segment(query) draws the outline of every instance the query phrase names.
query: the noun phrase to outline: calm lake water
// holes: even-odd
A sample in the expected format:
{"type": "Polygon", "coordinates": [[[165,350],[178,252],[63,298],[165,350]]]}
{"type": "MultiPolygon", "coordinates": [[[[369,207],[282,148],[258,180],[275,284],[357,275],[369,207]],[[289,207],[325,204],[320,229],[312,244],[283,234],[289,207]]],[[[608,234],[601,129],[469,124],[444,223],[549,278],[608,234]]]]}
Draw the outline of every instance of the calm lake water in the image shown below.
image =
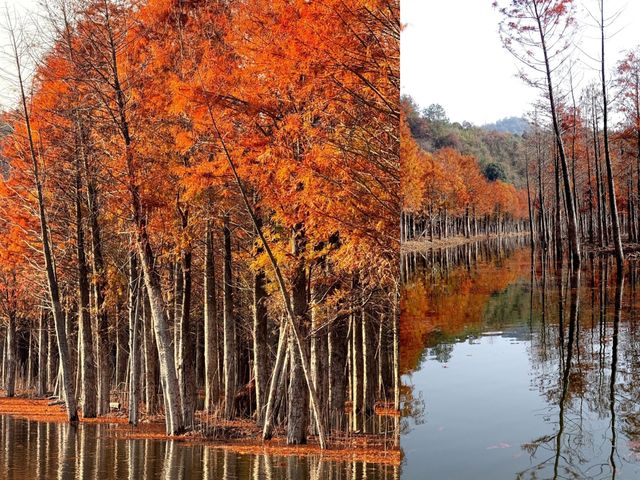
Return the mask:
{"type": "Polygon", "coordinates": [[[173,480],[295,479],[310,480],[339,479],[350,480],[391,480],[398,478],[398,467],[358,462],[335,462],[313,457],[284,457],[261,455],[241,455],[201,445],[153,440],[132,440],[116,439],[111,434],[113,428],[108,425],[82,424],[74,428],[67,424],[44,423],[19,419],[8,416],[0,416],[0,478],[10,480],[150,480],[154,479],[173,480]]]}
{"type": "Polygon", "coordinates": [[[401,329],[403,382],[407,387],[402,443],[404,454],[402,479],[640,479],[640,268],[636,260],[626,263],[623,277],[618,275],[614,262],[605,258],[586,258],[580,270],[573,273],[538,255],[532,257],[528,245],[514,240],[467,245],[450,250],[416,255],[404,259],[405,288],[403,292],[401,329]]]}

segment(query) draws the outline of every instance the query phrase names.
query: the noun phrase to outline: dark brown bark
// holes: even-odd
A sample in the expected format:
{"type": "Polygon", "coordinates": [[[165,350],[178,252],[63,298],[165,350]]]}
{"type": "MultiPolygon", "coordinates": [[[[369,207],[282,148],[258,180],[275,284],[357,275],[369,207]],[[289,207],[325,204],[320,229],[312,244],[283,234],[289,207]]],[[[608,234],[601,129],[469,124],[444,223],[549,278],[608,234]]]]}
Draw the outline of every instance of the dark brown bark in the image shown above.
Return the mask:
{"type": "Polygon", "coordinates": [[[215,271],[213,241],[213,235],[210,221],[207,221],[205,245],[204,293],[204,352],[205,386],[205,411],[211,412],[219,395],[220,389],[218,381],[219,375],[218,366],[217,317],[217,302],[215,288],[215,271]]]}
{"type": "MultiPolygon", "coordinates": [[[[308,391],[305,384],[305,376],[303,370],[301,353],[298,348],[297,341],[290,332],[289,341],[290,374],[288,394],[287,429],[287,444],[303,444],[307,443],[308,413],[309,406],[308,399],[308,391]]],[[[293,233],[292,244],[292,255],[297,258],[297,264],[292,282],[292,305],[295,319],[301,339],[305,339],[309,321],[306,268],[305,263],[301,256],[301,252],[304,247],[304,233],[299,229],[293,233]]],[[[306,341],[302,348],[307,349],[306,341]]]]}

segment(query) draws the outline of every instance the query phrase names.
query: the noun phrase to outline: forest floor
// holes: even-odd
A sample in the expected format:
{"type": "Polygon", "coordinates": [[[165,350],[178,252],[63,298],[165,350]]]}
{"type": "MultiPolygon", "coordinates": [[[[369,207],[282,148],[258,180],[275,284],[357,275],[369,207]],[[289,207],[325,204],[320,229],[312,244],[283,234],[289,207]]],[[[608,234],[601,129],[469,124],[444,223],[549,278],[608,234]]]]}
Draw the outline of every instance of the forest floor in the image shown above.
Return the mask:
{"type": "Polygon", "coordinates": [[[468,238],[464,236],[453,236],[446,238],[439,239],[435,238],[432,242],[427,238],[416,240],[412,240],[401,243],[401,253],[421,252],[436,248],[447,248],[494,238],[500,238],[517,237],[527,235],[529,235],[529,232],[515,232],[511,233],[498,235],[494,234],[488,235],[481,235],[473,236],[468,238]]]}
{"type": "MultiPolygon", "coordinates": [[[[214,438],[199,432],[190,432],[180,436],[167,436],[164,431],[164,420],[162,416],[142,417],[138,426],[134,427],[128,424],[127,411],[114,411],[113,413],[95,418],[80,418],[80,423],[110,425],[109,435],[122,439],[136,439],[171,440],[205,444],[213,448],[226,449],[242,454],[265,454],[277,456],[321,456],[326,459],[338,461],[354,461],[395,465],[399,465],[401,461],[400,448],[393,446],[393,437],[377,434],[347,434],[333,435],[328,438],[329,449],[322,451],[315,436],[310,437],[307,445],[287,445],[284,431],[276,430],[274,438],[268,441],[261,441],[261,429],[251,419],[241,419],[230,421],[206,418],[199,411],[196,415],[206,430],[214,433],[214,438]]],[[[42,422],[67,423],[67,415],[62,405],[53,403],[50,399],[35,399],[23,394],[12,398],[0,397],[0,415],[9,415],[19,418],[42,422]]]]}

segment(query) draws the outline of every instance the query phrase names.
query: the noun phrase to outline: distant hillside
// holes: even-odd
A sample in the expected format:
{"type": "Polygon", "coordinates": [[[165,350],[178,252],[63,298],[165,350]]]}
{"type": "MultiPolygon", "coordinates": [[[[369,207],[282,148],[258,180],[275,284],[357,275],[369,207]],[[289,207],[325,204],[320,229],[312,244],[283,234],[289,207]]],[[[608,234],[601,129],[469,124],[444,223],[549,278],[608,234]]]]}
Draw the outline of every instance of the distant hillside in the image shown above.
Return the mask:
{"type": "Polygon", "coordinates": [[[521,117],[507,117],[490,124],[486,124],[481,127],[485,130],[490,131],[509,133],[518,135],[522,135],[528,131],[530,127],[529,121],[521,117]]]}
{"type": "MultiPolygon", "coordinates": [[[[432,105],[420,111],[410,98],[404,96],[403,100],[408,121],[412,134],[422,148],[431,152],[442,148],[451,147],[466,155],[471,155],[477,158],[487,178],[491,180],[500,179],[521,187],[525,185],[525,162],[521,153],[523,142],[522,135],[496,129],[488,129],[484,127],[478,127],[466,122],[462,124],[449,121],[443,108],[439,105],[432,105]]],[[[498,121],[495,125],[500,125],[509,119],[498,121]]],[[[524,119],[516,119],[520,121],[527,123],[524,119]]]]}

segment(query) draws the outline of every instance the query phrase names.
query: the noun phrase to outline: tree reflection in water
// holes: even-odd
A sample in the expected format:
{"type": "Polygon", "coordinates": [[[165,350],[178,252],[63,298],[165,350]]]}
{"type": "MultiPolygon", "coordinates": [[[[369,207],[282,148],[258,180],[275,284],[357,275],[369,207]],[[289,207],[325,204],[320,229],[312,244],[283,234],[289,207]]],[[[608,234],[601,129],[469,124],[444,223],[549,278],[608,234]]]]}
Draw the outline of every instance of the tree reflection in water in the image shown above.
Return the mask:
{"type": "Polygon", "coordinates": [[[67,424],[47,423],[18,419],[8,416],[0,416],[0,477],[9,480],[157,480],[215,480],[258,479],[273,480],[287,478],[306,480],[399,480],[399,466],[349,461],[334,461],[312,456],[297,456],[241,455],[228,450],[215,449],[210,446],[172,441],[116,439],[109,425],[95,424],[82,424],[75,426],[67,424]]]}
{"type": "MultiPolygon", "coordinates": [[[[402,334],[402,352],[405,387],[405,431],[432,422],[432,430],[441,419],[430,417],[430,390],[428,381],[414,385],[414,376],[430,362],[440,362],[443,366],[456,359],[457,346],[475,342],[484,332],[493,331],[500,337],[526,342],[532,390],[537,391],[544,404],[543,411],[529,411],[530,416],[521,420],[533,432],[548,430],[546,434],[531,439],[519,438],[517,442],[529,462],[514,454],[495,470],[506,472],[511,461],[511,478],[628,478],[640,470],[640,354],[640,333],[638,329],[638,263],[632,260],[619,272],[613,260],[605,257],[588,257],[579,270],[530,251],[521,241],[496,240],[403,257],[402,334]]],[[[490,435],[493,419],[481,419],[476,420],[490,435]]],[[[447,382],[440,377],[438,389],[448,389],[447,382]]],[[[490,370],[483,381],[494,382],[490,370]]],[[[430,458],[432,465],[440,459],[430,458]]],[[[508,397],[510,391],[500,392],[508,397]]]]}

